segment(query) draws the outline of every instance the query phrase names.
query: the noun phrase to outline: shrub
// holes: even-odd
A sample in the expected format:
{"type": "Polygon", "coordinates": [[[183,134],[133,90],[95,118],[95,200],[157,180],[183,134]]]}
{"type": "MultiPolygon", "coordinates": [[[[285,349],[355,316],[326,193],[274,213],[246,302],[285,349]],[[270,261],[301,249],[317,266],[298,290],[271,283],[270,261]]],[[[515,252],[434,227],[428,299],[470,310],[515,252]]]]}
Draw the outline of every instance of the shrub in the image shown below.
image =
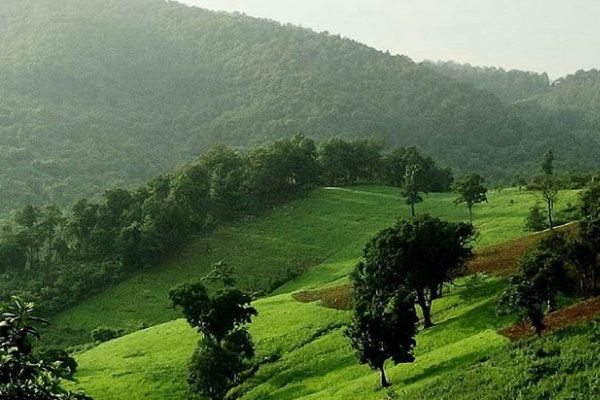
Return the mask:
{"type": "Polygon", "coordinates": [[[539,205],[540,204],[536,204],[530,208],[529,213],[525,220],[525,230],[532,232],[538,232],[546,229],[547,225],[546,218],[539,205]]]}
{"type": "Polygon", "coordinates": [[[101,343],[109,341],[117,338],[124,335],[124,329],[118,329],[107,327],[98,327],[91,332],[91,337],[93,341],[101,343]]]}

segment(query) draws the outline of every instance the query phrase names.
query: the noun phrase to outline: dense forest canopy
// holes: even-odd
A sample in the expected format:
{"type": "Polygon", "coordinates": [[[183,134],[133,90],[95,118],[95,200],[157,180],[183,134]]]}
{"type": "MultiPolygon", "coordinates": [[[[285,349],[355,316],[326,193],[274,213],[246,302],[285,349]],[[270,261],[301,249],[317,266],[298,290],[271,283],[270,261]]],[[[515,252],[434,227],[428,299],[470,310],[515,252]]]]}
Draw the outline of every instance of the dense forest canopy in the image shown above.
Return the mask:
{"type": "Polygon", "coordinates": [[[573,74],[559,79],[553,82],[551,91],[541,97],[540,102],[543,106],[551,110],[568,110],[572,112],[581,112],[586,122],[594,127],[598,133],[600,130],[600,70],[595,69],[588,71],[581,70],[573,74]]]}
{"type": "MultiPolygon", "coordinates": [[[[589,127],[588,120],[580,118],[579,109],[549,111],[533,103],[516,106],[504,102],[491,90],[484,90],[401,56],[390,55],[341,37],[241,15],[217,13],[159,0],[3,0],[0,9],[0,213],[27,203],[72,204],[78,196],[96,195],[107,187],[137,184],[195,158],[217,141],[243,149],[302,132],[320,141],[332,137],[375,138],[394,145],[418,145],[444,165],[460,170],[479,170],[487,179],[508,181],[515,174],[534,170],[535,160],[549,148],[569,144],[557,162],[564,169],[597,167],[598,130],[589,127]]],[[[543,76],[525,81],[533,92],[543,76]]]]}
{"type": "Polygon", "coordinates": [[[511,70],[507,71],[502,68],[473,66],[469,64],[461,64],[451,61],[443,62],[424,61],[421,65],[428,67],[442,74],[457,80],[471,84],[479,89],[486,90],[494,94],[504,101],[513,102],[530,99],[548,92],[551,86],[551,81],[546,73],[539,74],[534,72],[515,70],[511,70]]]}

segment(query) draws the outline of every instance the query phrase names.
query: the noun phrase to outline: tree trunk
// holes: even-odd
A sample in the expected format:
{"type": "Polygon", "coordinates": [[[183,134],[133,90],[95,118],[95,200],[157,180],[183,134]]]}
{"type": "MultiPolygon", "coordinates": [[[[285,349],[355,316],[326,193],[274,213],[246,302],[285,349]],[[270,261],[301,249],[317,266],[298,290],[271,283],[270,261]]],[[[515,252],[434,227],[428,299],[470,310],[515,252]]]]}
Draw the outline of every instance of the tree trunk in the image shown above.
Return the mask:
{"type": "Polygon", "coordinates": [[[411,214],[413,218],[416,216],[414,203],[411,203],[411,214]]]}
{"type": "Polygon", "coordinates": [[[423,322],[424,330],[434,326],[431,320],[431,306],[426,300],[423,291],[417,291],[417,302],[422,310],[423,314],[423,322]]]}
{"type": "Polygon", "coordinates": [[[473,223],[472,206],[473,205],[468,205],[469,217],[469,221],[471,225],[473,223]]]}
{"type": "Polygon", "coordinates": [[[384,388],[391,386],[390,382],[387,379],[385,372],[384,366],[383,365],[378,369],[380,370],[381,378],[381,387],[384,388]]]}
{"type": "Polygon", "coordinates": [[[548,219],[549,229],[553,229],[554,225],[554,223],[552,213],[553,206],[551,200],[548,200],[547,202],[548,214],[548,219]]]}
{"type": "Polygon", "coordinates": [[[428,305],[423,306],[423,304],[421,307],[423,312],[424,328],[427,329],[433,327],[434,325],[431,320],[431,307],[428,305]]]}
{"type": "Polygon", "coordinates": [[[551,313],[555,311],[556,311],[556,307],[555,300],[553,299],[548,299],[547,302],[547,313],[551,313]]]}

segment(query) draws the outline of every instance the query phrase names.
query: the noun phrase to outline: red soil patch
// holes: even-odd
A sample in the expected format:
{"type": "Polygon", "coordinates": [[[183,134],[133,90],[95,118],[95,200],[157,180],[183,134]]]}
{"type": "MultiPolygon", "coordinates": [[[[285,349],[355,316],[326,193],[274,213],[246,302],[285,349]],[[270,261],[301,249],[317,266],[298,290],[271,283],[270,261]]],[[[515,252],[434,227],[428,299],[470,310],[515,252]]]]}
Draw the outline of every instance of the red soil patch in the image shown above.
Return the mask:
{"type": "MultiPolygon", "coordinates": [[[[543,332],[544,336],[569,326],[587,323],[593,320],[600,315],[600,296],[593,299],[581,302],[557,311],[545,316],[544,323],[546,327],[543,332]]],[[[523,322],[504,329],[498,332],[507,337],[513,341],[536,335],[530,323],[523,322]]]]}
{"type": "Polygon", "coordinates": [[[297,301],[305,303],[320,301],[325,307],[340,310],[350,310],[352,307],[352,288],[350,284],[345,284],[345,285],[322,289],[309,291],[300,292],[293,294],[293,298],[297,301]]]}
{"type": "MultiPolygon", "coordinates": [[[[544,231],[512,240],[496,245],[484,248],[477,252],[474,259],[468,265],[469,272],[473,274],[483,272],[503,277],[507,277],[516,272],[519,259],[540,240],[550,234],[550,231],[544,231]]],[[[577,224],[572,223],[556,228],[555,231],[564,232],[570,235],[575,233],[577,229],[577,224]]]]}
{"type": "MultiPolygon", "coordinates": [[[[521,257],[542,238],[547,237],[550,231],[544,231],[485,248],[477,252],[474,258],[468,265],[468,274],[485,273],[491,274],[502,277],[507,277],[516,272],[519,258],[521,257]]],[[[341,310],[348,310],[352,308],[352,288],[350,284],[345,285],[315,290],[300,292],[293,294],[293,298],[297,301],[305,303],[320,301],[326,307],[341,310]]],[[[568,224],[557,228],[554,230],[572,234],[576,232],[577,228],[577,224],[568,224]]]]}

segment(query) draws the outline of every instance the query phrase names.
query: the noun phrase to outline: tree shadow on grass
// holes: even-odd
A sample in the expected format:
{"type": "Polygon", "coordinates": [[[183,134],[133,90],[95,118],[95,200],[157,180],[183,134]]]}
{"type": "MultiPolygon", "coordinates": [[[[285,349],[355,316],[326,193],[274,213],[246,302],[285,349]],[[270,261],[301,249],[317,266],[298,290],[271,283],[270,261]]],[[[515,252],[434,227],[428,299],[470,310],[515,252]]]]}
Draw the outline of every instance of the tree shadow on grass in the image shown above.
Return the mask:
{"type": "Polygon", "coordinates": [[[466,303],[475,302],[499,295],[506,285],[505,281],[498,279],[490,279],[482,278],[476,274],[466,279],[466,283],[467,287],[457,292],[457,294],[462,301],[466,303]]]}
{"type": "Polygon", "coordinates": [[[471,366],[476,362],[482,360],[488,352],[487,350],[481,350],[455,357],[450,359],[426,368],[421,372],[402,381],[403,385],[410,385],[426,379],[435,377],[437,379],[445,373],[454,371],[458,368],[471,366]]]}
{"type": "Polygon", "coordinates": [[[464,339],[482,332],[489,329],[497,330],[510,324],[514,320],[510,317],[498,317],[496,311],[496,302],[494,297],[486,299],[484,297],[478,305],[454,317],[445,320],[439,323],[434,327],[422,332],[417,338],[417,352],[419,348],[426,350],[433,350],[464,339]]]}
{"type": "Polygon", "coordinates": [[[292,352],[287,354],[279,361],[267,367],[253,377],[249,382],[251,387],[255,388],[263,384],[268,384],[271,388],[270,393],[277,391],[277,398],[293,398],[313,393],[315,390],[309,390],[304,382],[313,378],[320,378],[348,366],[357,365],[357,359],[353,352],[339,352],[339,347],[335,341],[327,344],[319,351],[312,351],[313,357],[306,359],[300,352],[305,352],[307,347],[316,346],[323,346],[322,341],[327,340],[331,335],[335,335],[337,330],[311,342],[292,352]],[[284,396],[283,394],[295,395],[293,396],[284,396]],[[336,353],[333,357],[330,353],[336,353]]]}

